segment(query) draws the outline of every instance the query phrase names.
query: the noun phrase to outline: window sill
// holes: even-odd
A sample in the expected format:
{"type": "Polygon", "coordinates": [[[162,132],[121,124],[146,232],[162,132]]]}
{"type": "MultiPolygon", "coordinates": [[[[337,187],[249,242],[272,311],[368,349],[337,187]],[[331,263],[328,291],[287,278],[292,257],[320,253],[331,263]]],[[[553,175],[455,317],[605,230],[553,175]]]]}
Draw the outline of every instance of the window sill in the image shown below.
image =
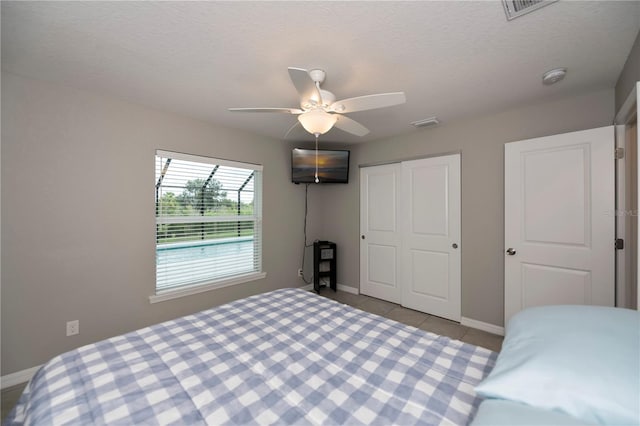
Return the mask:
{"type": "Polygon", "coordinates": [[[161,293],[149,296],[149,302],[152,304],[183,297],[217,289],[243,283],[265,278],[267,276],[266,272],[261,272],[259,273],[253,273],[215,282],[202,284],[198,284],[188,287],[165,291],[161,293]]]}

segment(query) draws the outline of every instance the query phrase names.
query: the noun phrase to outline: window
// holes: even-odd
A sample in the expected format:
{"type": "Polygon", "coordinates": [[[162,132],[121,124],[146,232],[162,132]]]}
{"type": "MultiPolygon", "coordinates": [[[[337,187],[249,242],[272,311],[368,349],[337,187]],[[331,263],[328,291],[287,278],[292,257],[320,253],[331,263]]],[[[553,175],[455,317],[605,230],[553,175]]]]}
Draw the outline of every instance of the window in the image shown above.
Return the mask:
{"type": "Polygon", "coordinates": [[[265,277],[262,271],[261,216],[261,182],[262,166],[157,150],[155,174],[156,232],[156,295],[150,298],[154,302],[265,277]]]}

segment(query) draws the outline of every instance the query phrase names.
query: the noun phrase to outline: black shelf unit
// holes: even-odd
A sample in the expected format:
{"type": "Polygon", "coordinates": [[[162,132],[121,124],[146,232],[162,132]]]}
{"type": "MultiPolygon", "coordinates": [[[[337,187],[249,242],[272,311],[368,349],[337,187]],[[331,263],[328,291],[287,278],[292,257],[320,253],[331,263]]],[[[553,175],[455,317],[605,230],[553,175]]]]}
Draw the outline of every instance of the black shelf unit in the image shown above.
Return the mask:
{"type": "Polygon", "coordinates": [[[321,287],[328,287],[335,291],[336,291],[337,274],[336,265],[337,252],[335,243],[327,241],[316,241],[314,244],[314,263],[313,280],[314,290],[319,294],[321,287]]]}

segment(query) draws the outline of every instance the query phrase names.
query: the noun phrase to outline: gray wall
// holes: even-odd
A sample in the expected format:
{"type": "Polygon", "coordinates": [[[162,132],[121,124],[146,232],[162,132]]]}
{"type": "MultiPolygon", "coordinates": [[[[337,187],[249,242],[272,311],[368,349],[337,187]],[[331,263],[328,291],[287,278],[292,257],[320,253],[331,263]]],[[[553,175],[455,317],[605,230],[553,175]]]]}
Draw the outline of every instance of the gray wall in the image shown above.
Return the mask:
{"type": "Polygon", "coordinates": [[[349,185],[320,188],[324,207],[322,219],[323,238],[335,241],[338,245],[338,282],[344,285],[359,287],[359,198],[358,165],[410,158],[454,151],[462,151],[462,316],[496,325],[503,325],[503,263],[504,259],[503,180],[503,146],[507,142],[610,125],[614,115],[614,92],[610,89],[513,109],[507,111],[416,131],[406,136],[357,145],[352,148],[352,173],[349,185]]]}
{"type": "MultiPolygon", "coordinates": [[[[78,346],[253,294],[283,287],[304,285],[296,273],[301,259],[304,198],[304,187],[290,183],[290,149],[286,143],[219,127],[106,97],[2,73],[2,153],[1,157],[2,205],[2,307],[2,375],[33,367],[60,353],[78,346]],[[148,297],[154,293],[155,234],[154,219],[154,154],[156,148],[264,164],[264,267],[266,279],[150,305],[148,297]],[[80,319],[80,335],[65,337],[65,322],[80,319]]],[[[309,228],[309,239],[318,238],[318,225],[309,228]]],[[[312,199],[310,224],[319,209],[312,199]]]]}
{"type": "Polygon", "coordinates": [[[640,81],[640,32],[636,39],[616,84],[615,89],[615,111],[618,112],[636,83],[636,82],[640,81]]]}

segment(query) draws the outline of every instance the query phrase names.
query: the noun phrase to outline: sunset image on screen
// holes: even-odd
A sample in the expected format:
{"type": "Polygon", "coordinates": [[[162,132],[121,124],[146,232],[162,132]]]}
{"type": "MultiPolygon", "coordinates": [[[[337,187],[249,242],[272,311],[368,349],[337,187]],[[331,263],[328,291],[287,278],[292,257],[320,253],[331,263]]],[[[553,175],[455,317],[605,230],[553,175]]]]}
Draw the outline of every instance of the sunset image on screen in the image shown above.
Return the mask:
{"type": "MultiPolygon", "coordinates": [[[[349,151],[327,150],[319,150],[317,155],[318,169],[318,178],[321,183],[347,183],[348,179],[349,165],[349,151]]],[[[296,183],[313,183],[315,178],[316,160],[316,151],[296,148],[292,152],[292,181],[296,183]]]]}

